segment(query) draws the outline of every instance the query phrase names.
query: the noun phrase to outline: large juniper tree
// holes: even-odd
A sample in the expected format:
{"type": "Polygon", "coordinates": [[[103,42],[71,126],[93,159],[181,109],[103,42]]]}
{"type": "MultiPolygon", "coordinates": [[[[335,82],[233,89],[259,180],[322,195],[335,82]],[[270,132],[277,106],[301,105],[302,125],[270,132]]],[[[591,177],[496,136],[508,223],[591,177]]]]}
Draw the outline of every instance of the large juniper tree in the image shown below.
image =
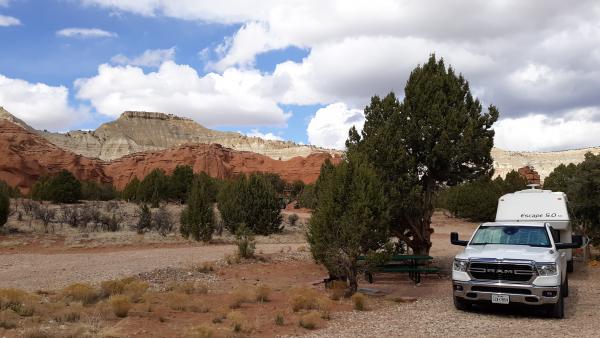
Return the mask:
{"type": "Polygon", "coordinates": [[[494,132],[491,127],[498,117],[498,110],[493,106],[489,106],[488,111],[483,113],[481,103],[471,95],[468,82],[432,54],[427,63],[414,69],[411,73],[405,88],[405,97],[401,103],[392,92],[383,98],[373,97],[370,105],[365,108],[365,124],[361,133],[352,127],[347,143],[348,153],[363,153],[374,166],[384,185],[391,209],[390,228],[394,235],[403,240],[418,254],[428,253],[431,246],[431,218],[434,209],[432,203],[435,192],[443,185],[453,185],[488,174],[492,171],[492,159],[490,153],[493,143],[494,132]]]}

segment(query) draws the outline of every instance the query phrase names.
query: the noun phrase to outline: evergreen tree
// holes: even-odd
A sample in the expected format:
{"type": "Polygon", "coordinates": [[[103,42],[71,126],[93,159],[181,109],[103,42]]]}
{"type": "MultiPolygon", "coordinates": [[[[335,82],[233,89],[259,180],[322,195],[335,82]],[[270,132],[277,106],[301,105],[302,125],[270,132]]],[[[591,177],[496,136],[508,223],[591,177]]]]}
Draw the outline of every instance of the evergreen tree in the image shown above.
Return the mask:
{"type": "Polygon", "coordinates": [[[106,201],[115,199],[117,197],[117,193],[113,185],[104,183],[99,183],[92,181],[83,181],[81,184],[81,197],[83,200],[98,201],[106,201]]]}
{"type": "Polygon", "coordinates": [[[139,217],[138,222],[136,225],[136,229],[139,234],[143,234],[146,230],[150,230],[152,227],[152,214],[150,210],[147,205],[144,203],[140,206],[139,212],[138,210],[139,217]]]}
{"type": "Polygon", "coordinates": [[[527,179],[519,174],[516,170],[511,170],[506,176],[504,180],[504,187],[503,191],[506,195],[506,193],[512,193],[518,191],[523,190],[527,188],[527,179]]]}
{"type": "Polygon", "coordinates": [[[4,225],[7,221],[9,213],[10,203],[9,195],[4,191],[0,189],[0,227],[4,226],[4,225]]]}
{"type": "Polygon", "coordinates": [[[309,223],[307,237],[314,259],[324,265],[332,276],[348,278],[351,292],[355,292],[357,288],[358,264],[358,257],[383,248],[388,238],[388,210],[383,187],[375,171],[363,157],[353,156],[350,161],[345,161],[335,167],[323,165],[317,185],[317,198],[319,202],[316,207],[309,223]]]}
{"type": "Polygon", "coordinates": [[[188,165],[177,165],[169,179],[170,198],[179,202],[184,203],[189,195],[194,178],[194,173],[192,167],[188,165]]]}
{"type": "Polygon", "coordinates": [[[137,192],[139,188],[140,182],[138,178],[134,177],[125,187],[121,193],[122,200],[123,199],[127,201],[137,201],[137,192]]]}
{"type": "Polygon", "coordinates": [[[136,195],[138,201],[143,202],[150,202],[154,208],[158,207],[159,201],[166,200],[169,194],[169,189],[168,184],[167,177],[162,169],[153,169],[140,183],[136,195]]]}
{"type": "Polygon", "coordinates": [[[571,188],[572,183],[577,171],[577,166],[571,162],[569,165],[561,164],[557,167],[545,178],[543,186],[544,189],[554,191],[567,193],[571,188]]]}
{"type": "Polygon", "coordinates": [[[46,200],[58,203],[76,203],[81,197],[81,183],[74,177],[72,173],[66,170],[62,170],[55,175],[41,178],[36,182],[32,188],[32,197],[37,200],[46,200]]]}
{"type": "Polygon", "coordinates": [[[223,183],[217,197],[218,207],[223,224],[231,233],[235,233],[238,226],[244,222],[246,217],[245,210],[245,204],[247,200],[246,196],[248,183],[246,175],[240,175],[234,179],[223,182],[223,183]]]}
{"type": "Polygon", "coordinates": [[[391,229],[394,235],[408,244],[416,254],[427,254],[431,246],[431,217],[433,213],[433,201],[436,191],[443,185],[451,186],[489,174],[493,164],[490,152],[493,145],[494,132],[491,128],[499,115],[495,106],[490,106],[487,113],[482,113],[482,105],[471,94],[468,82],[451,67],[447,68],[442,60],[437,60],[433,54],[427,63],[413,70],[406,85],[404,99],[401,104],[392,92],[383,98],[373,97],[370,105],[365,108],[365,123],[361,135],[352,127],[347,144],[348,154],[361,153],[373,164],[386,190],[386,195],[391,204],[391,229]]]}
{"type": "Polygon", "coordinates": [[[183,237],[187,238],[191,237],[197,241],[201,240],[207,242],[211,240],[215,228],[212,204],[210,198],[208,180],[198,179],[194,179],[190,193],[188,197],[188,204],[184,209],[181,215],[181,226],[180,231],[183,237]]]}
{"type": "Polygon", "coordinates": [[[568,188],[568,195],[573,217],[576,223],[585,235],[589,237],[593,245],[600,245],[600,155],[594,155],[588,152],[585,156],[585,160],[577,165],[573,180],[568,180],[570,184],[568,188]]]}

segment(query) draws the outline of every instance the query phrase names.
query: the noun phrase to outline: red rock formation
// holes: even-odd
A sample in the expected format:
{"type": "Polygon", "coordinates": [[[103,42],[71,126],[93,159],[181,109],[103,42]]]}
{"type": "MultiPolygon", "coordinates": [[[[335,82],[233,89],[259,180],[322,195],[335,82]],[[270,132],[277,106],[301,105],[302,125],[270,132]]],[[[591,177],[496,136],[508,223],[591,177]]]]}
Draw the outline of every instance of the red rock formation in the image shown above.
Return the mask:
{"type": "Polygon", "coordinates": [[[112,178],[106,177],[100,160],[91,159],[65,151],[49,142],[40,136],[6,120],[0,120],[0,180],[3,180],[13,187],[17,187],[26,193],[40,176],[56,173],[63,169],[70,170],[79,180],[92,180],[100,182],[111,182],[112,178]]]}
{"type": "Polygon", "coordinates": [[[524,166],[526,167],[519,168],[518,171],[519,175],[523,177],[527,180],[527,184],[540,184],[540,176],[536,170],[531,166],[524,166]]]}
{"type": "Polygon", "coordinates": [[[142,178],[155,168],[161,168],[170,174],[177,165],[191,165],[195,172],[203,171],[214,177],[227,178],[240,173],[263,172],[278,173],[285,181],[301,180],[307,183],[313,183],[318,177],[321,165],[328,158],[335,164],[341,160],[326,153],[316,153],[306,157],[296,157],[286,161],[281,161],[265,156],[249,152],[240,152],[214,144],[199,144],[185,145],[165,150],[132,154],[110,162],[85,157],[63,150],[49,142],[44,138],[8,121],[0,121],[0,179],[26,192],[40,176],[55,173],[63,169],[70,170],[79,180],[91,180],[99,182],[113,183],[117,189],[121,189],[134,177],[142,178]]]}

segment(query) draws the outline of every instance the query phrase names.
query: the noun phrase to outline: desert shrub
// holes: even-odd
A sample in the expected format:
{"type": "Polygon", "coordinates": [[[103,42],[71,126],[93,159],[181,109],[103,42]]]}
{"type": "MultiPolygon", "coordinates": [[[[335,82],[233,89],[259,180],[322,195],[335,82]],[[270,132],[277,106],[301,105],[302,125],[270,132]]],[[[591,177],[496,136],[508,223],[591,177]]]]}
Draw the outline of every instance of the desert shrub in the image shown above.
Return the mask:
{"type": "Polygon", "coordinates": [[[78,201],[81,197],[81,183],[74,177],[72,173],[66,170],[63,170],[55,175],[40,178],[34,185],[31,192],[33,199],[51,201],[57,203],[73,203],[78,201]]]}
{"type": "Polygon", "coordinates": [[[284,318],[283,314],[277,314],[274,321],[276,325],[281,326],[285,325],[284,324],[284,318]]]}
{"type": "Polygon", "coordinates": [[[338,300],[345,296],[345,295],[347,291],[347,283],[342,281],[336,280],[334,280],[331,287],[330,292],[330,298],[333,300],[338,300]]]}
{"type": "Polygon", "coordinates": [[[156,211],[152,213],[151,225],[152,229],[156,230],[160,235],[165,236],[172,231],[174,227],[174,223],[171,215],[168,210],[164,207],[159,207],[156,211]]]}
{"type": "Polygon", "coordinates": [[[291,290],[290,291],[289,302],[291,307],[294,312],[297,312],[301,310],[319,310],[319,301],[322,296],[314,289],[304,288],[296,288],[291,290]]]}
{"type": "Polygon", "coordinates": [[[104,281],[101,284],[101,292],[104,297],[108,297],[113,295],[117,295],[121,294],[125,291],[125,287],[135,279],[133,278],[126,278],[122,279],[119,279],[104,281]]]}
{"type": "Polygon", "coordinates": [[[201,273],[209,273],[214,271],[215,269],[213,265],[211,263],[207,262],[203,262],[203,263],[193,266],[193,269],[201,273]]]}
{"type": "Polygon", "coordinates": [[[361,293],[355,293],[351,298],[353,303],[354,309],[358,311],[365,311],[366,309],[366,296],[361,293]]]}
{"type": "Polygon", "coordinates": [[[12,187],[2,180],[0,180],[0,193],[4,193],[6,195],[10,198],[17,198],[21,197],[21,195],[20,190],[16,187],[12,187]]]}
{"type": "Polygon", "coordinates": [[[52,224],[56,221],[55,216],[56,218],[56,210],[52,208],[49,204],[43,203],[34,204],[33,212],[34,218],[42,222],[45,234],[50,230],[54,231],[52,224]]]}
{"type": "Polygon", "coordinates": [[[169,192],[169,183],[167,177],[162,169],[153,169],[140,183],[136,195],[136,200],[140,202],[150,203],[153,208],[157,208],[159,206],[159,202],[168,198],[169,192]]]}
{"type": "Polygon", "coordinates": [[[245,303],[251,302],[250,301],[250,297],[247,290],[243,288],[237,288],[232,292],[231,297],[231,301],[229,305],[230,308],[235,309],[239,308],[245,303]]]}
{"type": "Polygon", "coordinates": [[[81,214],[82,214],[81,208],[77,206],[67,205],[62,205],[60,209],[59,219],[61,223],[70,225],[72,227],[76,228],[82,226],[82,218],[81,214]]]}
{"type": "Polygon", "coordinates": [[[118,296],[112,296],[109,300],[109,302],[114,313],[117,317],[122,318],[126,317],[131,309],[132,308],[132,304],[130,302],[128,297],[124,296],[116,295],[118,296]]]}
{"type": "Polygon", "coordinates": [[[238,251],[237,252],[238,257],[245,258],[251,258],[254,256],[255,248],[255,240],[252,231],[243,224],[236,229],[236,243],[238,251]]]}
{"type": "Polygon", "coordinates": [[[289,188],[290,188],[290,190],[292,198],[296,198],[297,199],[305,187],[305,183],[301,180],[296,180],[292,182],[289,188]]]}
{"type": "Polygon", "coordinates": [[[122,199],[126,201],[137,201],[137,194],[140,184],[140,180],[136,177],[135,177],[130,181],[128,183],[120,194],[122,199]]]}
{"type": "Polygon", "coordinates": [[[0,192],[0,227],[2,227],[7,221],[9,213],[10,205],[10,200],[8,196],[5,192],[1,191],[0,192]]]}
{"type": "Polygon", "coordinates": [[[107,201],[115,199],[117,196],[116,190],[112,184],[106,183],[99,183],[92,181],[83,181],[81,184],[81,199],[85,200],[96,201],[107,201]]]}
{"type": "Polygon", "coordinates": [[[266,285],[263,284],[258,286],[255,291],[255,297],[256,301],[261,302],[266,302],[270,301],[270,295],[272,291],[271,288],[266,285]]]}
{"type": "Polygon", "coordinates": [[[140,234],[141,234],[152,229],[152,215],[150,210],[148,206],[144,203],[142,204],[141,204],[138,210],[138,221],[136,225],[135,226],[136,231],[140,234]]]}
{"type": "Polygon", "coordinates": [[[95,224],[99,225],[102,231],[109,231],[114,232],[120,230],[121,226],[124,216],[120,211],[115,210],[108,214],[100,214],[99,221],[95,224]]]}
{"type": "Polygon", "coordinates": [[[35,304],[37,300],[35,297],[22,290],[16,289],[0,289],[0,311],[5,310],[11,310],[15,313],[21,316],[25,317],[32,316],[35,310],[35,304]]]}
{"type": "Polygon", "coordinates": [[[87,226],[91,224],[94,229],[98,227],[101,221],[102,213],[97,203],[93,202],[94,203],[87,203],[82,207],[81,212],[81,221],[83,226],[87,226]]]}
{"type": "Polygon", "coordinates": [[[293,213],[288,216],[288,221],[291,226],[295,226],[298,220],[299,220],[299,216],[297,214],[293,213]]]}
{"type": "Polygon", "coordinates": [[[320,316],[321,317],[319,313],[315,311],[311,311],[301,316],[299,322],[299,326],[303,327],[303,328],[311,330],[316,329],[319,324],[320,320],[320,316]]]}
{"type": "Polygon", "coordinates": [[[33,328],[26,330],[23,334],[22,338],[51,338],[58,337],[51,332],[50,332],[41,328],[33,328]]]}
{"type": "Polygon", "coordinates": [[[83,314],[83,309],[81,305],[73,303],[68,306],[64,306],[63,308],[57,309],[52,313],[52,318],[58,323],[71,323],[78,322],[81,318],[82,312],[83,314]]]}
{"type": "Polygon", "coordinates": [[[242,332],[245,328],[247,322],[246,318],[241,312],[237,311],[232,311],[227,314],[227,319],[230,320],[232,328],[234,332],[242,332]]]}
{"type": "Polygon", "coordinates": [[[222,217],[224,224],[231,232],[235,233],[238,227],[243,223],[252,230],[255,234],[266,235],[281,231],[281,226],[280,201],[276,191],[263,174],[254,173],[248,177],[241,175],[235,179],[224,183],[217,198],[218,202],[218,207],[222,217]]]}
{"type": "Polygon", "coordinates": [[[189,335],[190,338],[209,338],[213,337],[214,333],[214,332],[210,327],[204,326],[198,326],[191,329],[189,335]]]}
{"type": "Polygon", "coordinates": [[[209,196],[209,187],[206,179],[198,178],[193,181],[191,190],[188,199],[188,204],[182,212],[181,217],[181,226],[180,231],[183,237],[188,238],[191,236],[194,240],[200,240],[207,242],[211,240],[215,226],[215,222],[212,207],[212,203],[209,196]]]}
{"type": "Polygon", "coordinates": [[[99,298],[99,292],[89,284],[77,283],[71,285],[67,287],[62,290],[62,294],[65,299],[69,301],[80,302],[86,305],[92,304],[96,302],[99,298]]]}

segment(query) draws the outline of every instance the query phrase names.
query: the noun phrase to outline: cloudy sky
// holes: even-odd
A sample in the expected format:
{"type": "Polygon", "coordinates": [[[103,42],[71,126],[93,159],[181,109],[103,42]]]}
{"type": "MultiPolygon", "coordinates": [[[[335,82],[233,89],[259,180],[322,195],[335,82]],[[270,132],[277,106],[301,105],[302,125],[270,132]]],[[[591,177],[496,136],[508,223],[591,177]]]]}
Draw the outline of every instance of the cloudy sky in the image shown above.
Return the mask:
{"type": "Polygon", "coordinates": [[[36,128],[61,131],[93,128],[120,115],[123,110],[161,111],[187,116],[211,128],[332,147],[342,148],[349,126],[364,124],[362,111],[372,95],[384,95],[393,90],[401,97],[410,70],[436,52],[470,81],[473,92],[485,105],[496,104],[502,114],[496,126],[496,146],[514,150],[553,150],[600,145],[600,3],[596,1],[515,0],[453,1],[393,0],[260,0],[205,1],[201,0],[0,0],[0,105],[36,128]]]}

